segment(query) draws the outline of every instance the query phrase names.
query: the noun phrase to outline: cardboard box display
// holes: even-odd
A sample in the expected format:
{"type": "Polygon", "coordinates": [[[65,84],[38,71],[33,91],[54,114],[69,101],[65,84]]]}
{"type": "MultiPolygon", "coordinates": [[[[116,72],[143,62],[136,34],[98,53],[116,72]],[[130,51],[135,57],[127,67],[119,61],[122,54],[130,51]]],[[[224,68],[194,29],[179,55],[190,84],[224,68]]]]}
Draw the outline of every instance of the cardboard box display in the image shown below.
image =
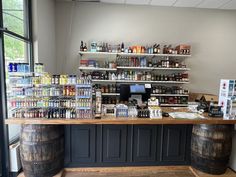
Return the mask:
{"type": "Polygon", "coordinates": [[[232,119],[236,119],[236,98],[234,97],[229,98],[225,97],[221,97],[220,96],[218,105],[222,107],[223,114],[224,114],[223,118],[227,120],[232,119]]]}
{"type": "Polygon", "coordinates": [[[203,101],[208,103],[209,104],[212,100],[216,105],[218,102],[218,96],[213,94],[198,93],[196,93],[194,94],[195,100],[193,100],[198,102],[203,101]]]}
{"type": "Polygon", "coordinates": [[[231,97],[236,96],[236,80],[225,79],[221,79],[220,84],[219,97],[231,97]]]}

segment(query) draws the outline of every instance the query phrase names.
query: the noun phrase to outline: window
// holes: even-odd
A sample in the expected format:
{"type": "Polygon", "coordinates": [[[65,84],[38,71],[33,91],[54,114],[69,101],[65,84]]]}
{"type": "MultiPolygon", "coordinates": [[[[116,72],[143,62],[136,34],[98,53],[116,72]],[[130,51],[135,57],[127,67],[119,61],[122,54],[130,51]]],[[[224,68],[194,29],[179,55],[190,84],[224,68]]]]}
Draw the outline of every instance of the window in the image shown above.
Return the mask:
{"type": "Polygon", "coordinates": [[[33,68],[32,38],[31,27],[31,0],[0,0],[0,132],[1,138],[5,137],[4,141],[0,140],[0,176],[9,177],[9,171],[7,163],[9,160],[8,153],[6,153],[10,142],[19,136],[20,126],[9,126],[7,131],[6,127],[3,123],[4,119],[8,118],[8,114],[7,101],[12,98],[6,96],[9,92],[8,87],[9,87],[8,80],[8,63],[12,62],[23,63],[28,62],[31,64],[31,68],[33,68]],[[9,134],[9,137],[7,138],[6,134],[9,134]],[[5,162],[2,165],[1,162],[5,162]]]}
{"type": "Polygon", "coordinates": [[[25,0],[2,0],[3,4],[3,23],[4,27],[13,32],[19,35],[26,37],[28,37],[27,31],[27,23],[26,25],[27,19],[27,12],[25,7],[26,5],[25,0]]]}

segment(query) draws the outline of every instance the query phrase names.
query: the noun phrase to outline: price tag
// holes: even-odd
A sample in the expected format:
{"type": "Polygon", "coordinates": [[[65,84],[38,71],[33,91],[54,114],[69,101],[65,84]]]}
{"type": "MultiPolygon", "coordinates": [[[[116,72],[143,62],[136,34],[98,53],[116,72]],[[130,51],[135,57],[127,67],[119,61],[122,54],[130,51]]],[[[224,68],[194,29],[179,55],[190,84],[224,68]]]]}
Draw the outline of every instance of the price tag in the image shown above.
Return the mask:
{"type": "Polygon", "coordinates": [[[151,84],[145,84],[145,88],[151,88],[151,84]]]}

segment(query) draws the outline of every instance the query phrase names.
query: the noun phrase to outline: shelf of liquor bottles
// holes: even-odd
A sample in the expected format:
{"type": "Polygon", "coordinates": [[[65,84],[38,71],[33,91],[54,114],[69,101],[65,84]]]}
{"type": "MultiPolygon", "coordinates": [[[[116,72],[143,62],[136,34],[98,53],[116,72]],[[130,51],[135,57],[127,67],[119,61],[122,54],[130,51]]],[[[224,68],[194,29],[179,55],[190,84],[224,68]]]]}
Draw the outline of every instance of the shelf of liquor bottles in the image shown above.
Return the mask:
{"type": "MultiPolygon", "coordinates": [[[[91,44],[91,51],[88,51],[87,46],[84,47],[82,42],[79,54],[80,54],[80,67],[79,65],[80,74],[91,77],[93,85],[98,84],[104,85],[113,84],[118,86],[121,84],[152,84],[152,88],[158,85],[180,85],[189,83],[189,77],[188,72],[191,69],[186,66],[185,61],[186,58],[191,57],[190,50],[190,46],[178,46],[174,48],[170,45],[167,47],[166,45],[161,49],[160,45],[156,45],[146,47],[142,46],[133,46],[125,48],[123,43],[120,45],[110,46],[107,44],[100,45],[96,48],[91,44]]],[[[155,96],[162,100],[162,106],[187,106],[188,90],[183,93],[178,93],[166,92],[161,93],[157,92],[153,92],[151,96],[155,96]]],[[[111,98],[106,98],[105,103],[116,102],[111,98]]],[[[119,96],[112,94],[107,94],[103,93],[102,96],[119,96]]]]}
{"type": "Polygon", "coordinates": [[[186,84],[190,82],[186,81],[152,81],[144,80],[146,81],[136,80],[97,80],[93,79],[92,82],[95,83],[119,83],[132,84],[136,84],[134,83],[139,84],[137,83],[143,84],[141,83],[146,84],[151,84],[149,83],[154,84],[186,84]]]}
{"type": "Polygon", "coordinates": [[[191,57],[191,55],[189,54],[183,54],[185,55],[177,54],[155,54],[151,53],[153,54],[145,53],[130,53],[114,52],[93,52],[87,51],[89,52],[84,52],[80,51],[79,53],[81,56],[84,55],[100,55],[107,56],[107,55],[116,57],[117,56],[136,56],[153,57],[173,57],[184,58],[191,57]]]}
{"type": "Polygon", "coordinates": [[[176,96],[180,96],[187,97],[190,95],[184,94],[151,94],[151,96],[158,96],[165,97],[176,96]]]}
{"type": "Polygon", "coordinates": [[[120,69],[121,71],[121,69],[126,70],[145,70],[149,71],[156,70],[163,70],[178,71],[190,71],[190,68],[172,68],[156,67],[134,67],[122,66],[118,66],[115,68],[105,68],[89,67],[79,67],[79,70],[95,71],[116,71],[120,69]]]}

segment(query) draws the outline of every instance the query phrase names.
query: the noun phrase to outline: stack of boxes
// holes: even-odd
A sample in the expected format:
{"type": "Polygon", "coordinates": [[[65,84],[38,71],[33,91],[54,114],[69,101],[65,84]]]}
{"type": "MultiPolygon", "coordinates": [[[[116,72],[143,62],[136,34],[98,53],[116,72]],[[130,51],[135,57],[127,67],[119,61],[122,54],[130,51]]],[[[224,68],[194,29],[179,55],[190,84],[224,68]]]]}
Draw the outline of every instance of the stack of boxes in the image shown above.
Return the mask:
{"type": "Polygon", "coordinates": [[[222,79],[220,83],[219,100],[218,104],[220,105],[218,106],[222,106],[222,110],[224,115],[224,119],[236,119],[236,80],[230,80],[222,79]]]}

